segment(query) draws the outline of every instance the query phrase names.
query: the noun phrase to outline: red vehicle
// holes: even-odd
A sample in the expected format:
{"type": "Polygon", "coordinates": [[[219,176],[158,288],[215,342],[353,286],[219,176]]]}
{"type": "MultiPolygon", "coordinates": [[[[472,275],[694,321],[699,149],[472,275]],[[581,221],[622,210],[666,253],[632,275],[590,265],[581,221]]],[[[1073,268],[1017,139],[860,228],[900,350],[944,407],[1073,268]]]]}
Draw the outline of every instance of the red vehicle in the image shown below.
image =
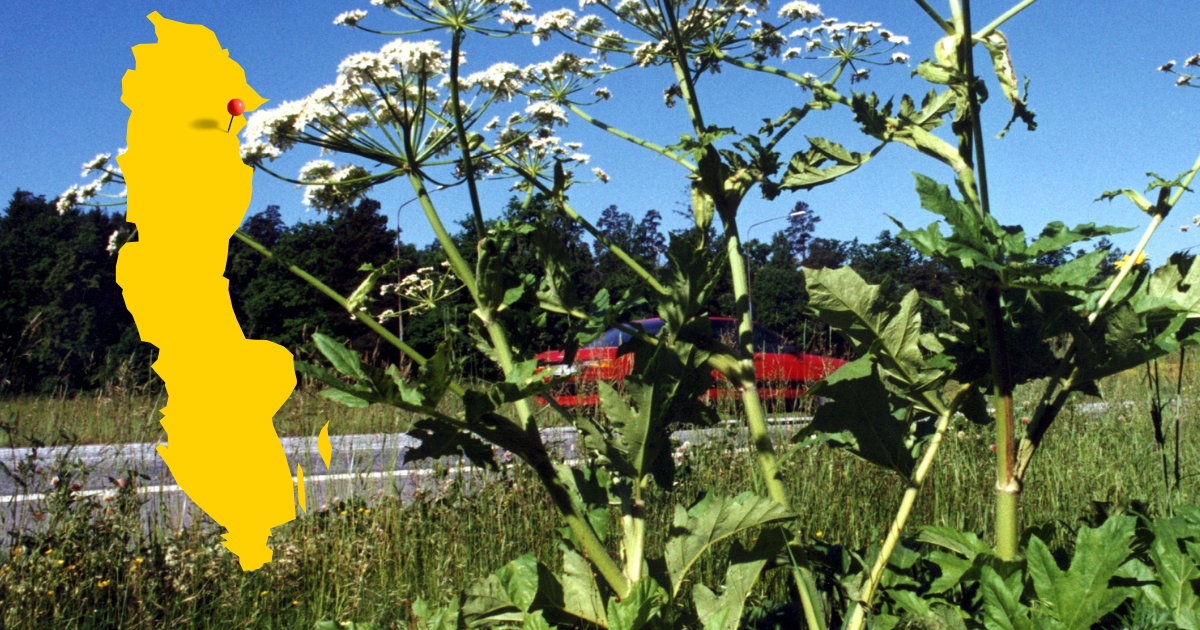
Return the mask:
{"type": "MultiPolygon", "coordinates": [[[[617,357],[618,346],[631,338],[629,334],[613,327],[595,341],[577,351],[574,365],[563,364],[564,351],[553,350],[537,355],[537,359],[555,375],[567,374],[574,375],[554,398],[562,406],[597,405],[598,397],[595,381],[620,382],[632,372],[633,353],[617,357]]],[[[770,330],[755,324],[753,331],[756,371],[760,396],[764,399],[774,399],[789,403],[802,395],[809,383],[822,379],[847,361],[801,353],[770,330]]],[[[714,337],[732,344],[737,337],[737,320],[731,318],[709,317],[714,337]]],[[[713,376],[717,383],[706,395],[706,400],[733,397],[737,393],[731,386],[720,387],[725,377],[714,369],[713,376]]],[[[665,323],[662,319],[635,320],[649,335],[658,335],[665,323]]]]}

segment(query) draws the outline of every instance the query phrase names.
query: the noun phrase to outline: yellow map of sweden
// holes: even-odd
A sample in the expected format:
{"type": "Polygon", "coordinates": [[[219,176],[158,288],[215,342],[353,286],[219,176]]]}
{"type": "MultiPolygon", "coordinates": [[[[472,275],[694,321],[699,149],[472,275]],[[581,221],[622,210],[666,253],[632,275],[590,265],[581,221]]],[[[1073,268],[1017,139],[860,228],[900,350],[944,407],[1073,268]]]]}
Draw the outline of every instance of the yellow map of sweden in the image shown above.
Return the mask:
{"type": "Polygon", "coordinates": [[[122,102],[132,110],[128,125],[128,150],[117,158],[128,185],[128,221],[137,225],[139,241],[126,244],[120,251],[116,276],[142,339],[161,350],[154,368],[167,384],[170,404],[162,410],[169,444],[158,449],[179,485],[191,499],[228,530],[224,545],[238,556],[243,570],[255,570],[273,557],[266,544],[271,529],[295,518],[293,482],[283,448],[271,420],[296,386],[292,355],[287,349],[267,341],[245,339],[232,309],[225,272],[228,241],[240,224],[251,200],[253,169],[241,162],[237,132],[245,123],[239,115],[228,133],[226,105],[231,98],[242,99],[248,112],[267,102],[246,84],[244,71],[220,46],[214,33],[206,27],[167,20],[155,12],[148,16],[155,26],[158,42],[133,47],[137,67],[124,75],[122,102]]]}

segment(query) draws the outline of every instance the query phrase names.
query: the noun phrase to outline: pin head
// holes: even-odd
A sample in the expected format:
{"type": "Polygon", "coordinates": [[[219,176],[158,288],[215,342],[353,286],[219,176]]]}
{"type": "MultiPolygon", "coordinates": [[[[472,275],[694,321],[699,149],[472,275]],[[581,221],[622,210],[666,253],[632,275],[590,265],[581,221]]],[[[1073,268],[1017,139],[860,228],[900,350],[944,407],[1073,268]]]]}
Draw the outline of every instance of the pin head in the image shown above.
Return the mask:
{"type": "Polygon", "coordinates": [[[229,101],[227,105],[227,111],[233,116],[235,116],[243,114],[245,110],[245,106],[242,100],[236,98],[229,101]]]}

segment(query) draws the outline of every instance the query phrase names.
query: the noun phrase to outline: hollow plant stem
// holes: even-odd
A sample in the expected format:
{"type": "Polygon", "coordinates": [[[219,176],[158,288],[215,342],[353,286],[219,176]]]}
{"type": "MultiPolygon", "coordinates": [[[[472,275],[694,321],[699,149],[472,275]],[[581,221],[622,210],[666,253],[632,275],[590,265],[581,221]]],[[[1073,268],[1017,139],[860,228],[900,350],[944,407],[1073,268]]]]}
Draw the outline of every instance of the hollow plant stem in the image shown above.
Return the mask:
{"type": "Polygon", "coordinates": [[[461,46],[464,34],[461,30],[455,29],[452,36],[452,49],[450,61],[450,93],[449,100],[454,120],[454,129],[460,143],[463,157],[462,162],[464,177],[467,184],[477,231],[482,236],[485,230],[480,200],[475,179],[475,171],[470,147],[464,125],[462,109],[459,98],[459,65],[461,46]]]}
{"type": "MultiPolygon", "coordinates": [[[[529,400],[525,398],[515,404],[518,414],[522,434],[531,437],[525,447],[515,452],[529,463],[550,495],[552,500],[606,582],[623,598],[628,592],[631,584],[608,554],[590,522],[568,490],[559,479],[537,430],[529,400]]],[[[451,267],[471,293],[476,305],[480,304],[476,279],[443,224],[427,193],[422,181],[415,173],[410,173],[409,178],[430,224],[447,254],[451,267]]],[[[507,377],[515,367],[510,345],[501,322],[493,320],[484,323],[502,369],[507,377]]]]}
{"type": "MultiPolygon", "coordinates": [[[[749,308],[749,281],[736,224],[736,203],[723,197],[711,199],[721,217],[727,239],[728,256],[734,290],[735,307],[739,324],[739,349],[741,353],[736,373],[725,375],[739,388],[746,414],[750,436],[768,496],[790,511],[790,503],[779,472],[777,458],[767,429],[766,416],[757,390],[754,358],[752,324],[749,308]]],[[[665,1],[667,18],[671,27],[676,56],[672,64],[682,92],[697,139],[706,129],[695,88],[688,65],[688,59],[670,0],[665,1]]],[[[798,590],[806,622],[809,628],[822,630],[826,628],[824,617],[818,608],[816,584],[807,557],[797,535],[793,542],[800,556],[792,569],[792,575],[798,590]]],[[[701,189],[720,191],[725,188],[725,182],[701,182],[701,189]]],[[[705,173],[698,171],[699,176],[703,178],[705,173]]]]}
{"type": "Polygon", "coordinates": [[[631,134],[593,117],[573,103],[568,102],[567,107],[583,120],[613,135],[666,157],[678,163],[692,173],[697,167],[685,158],[674,153],[661,146],[631,134]]]}
{"type": "Polygon", "coordinates": [[[894,551],[904,527],[939,449],[950,420],[973,384],[967,384],[960,387],[955,397],[947,408],[939,415],[934,433],[905,491],[898,511],[890,527],[882,548],[871,570],[868,580],[861,593],[860,601],[856,602],[849,620],[845,626],[846,630],[861,630],[865,622],[865,612],[871,607],[871,602],[881,580],[888,561],[894,551]]]}

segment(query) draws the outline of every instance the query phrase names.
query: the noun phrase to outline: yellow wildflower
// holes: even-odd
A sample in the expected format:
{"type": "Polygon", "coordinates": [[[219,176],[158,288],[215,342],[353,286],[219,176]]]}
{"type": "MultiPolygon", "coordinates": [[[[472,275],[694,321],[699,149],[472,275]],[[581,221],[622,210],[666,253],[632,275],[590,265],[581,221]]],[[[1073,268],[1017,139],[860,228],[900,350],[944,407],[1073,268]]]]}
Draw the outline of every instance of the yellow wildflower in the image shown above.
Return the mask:
{"type": "Polygon", "coordinates": [[[815,533],[815,537],[820,538],[822,538],[823,534],[823,532],[822,531],[818,531],[815,533]]]}
{"type": "Polygon", "coordinates": [[[106,579],[98,583],[98,588],[105,588],[110,585],[111,581],[106,579]]]}
{"type": "Polygon", "coordinates": [[[56,566],[61,566],[64,564],[64,560],[60,559],[55,562],[56,566]]]}
{"type": "Polygon", "coordinates": [[[260,592],[260,596],[265,596],[268,594],[268,590],[264,590],[260,592]]]}
{"type": "Polygon", "coordinates": [[[292,603],[293,606],[299,606],[300,604],[301,603],[297,600],[293,600],[292,603]]]}
{"type": "Polygon", "coordinates": [[[143,559],[144,558],[138,557],[134,559],[134,562],[139,565],[143,563],[143,559]]]}
{"type": "MultiPolygon", "coordinates": [[[[1130,262],[1130,255],[1124,255],[1122,261],[1115,262],[1114,265],[1117,269],[1120,269],[1130,262]]],[[[1133,263],[1134,267],[1140,265],[1146,262],[1147,258],[1144,252],[1141,252],[1133,263]]]]}

